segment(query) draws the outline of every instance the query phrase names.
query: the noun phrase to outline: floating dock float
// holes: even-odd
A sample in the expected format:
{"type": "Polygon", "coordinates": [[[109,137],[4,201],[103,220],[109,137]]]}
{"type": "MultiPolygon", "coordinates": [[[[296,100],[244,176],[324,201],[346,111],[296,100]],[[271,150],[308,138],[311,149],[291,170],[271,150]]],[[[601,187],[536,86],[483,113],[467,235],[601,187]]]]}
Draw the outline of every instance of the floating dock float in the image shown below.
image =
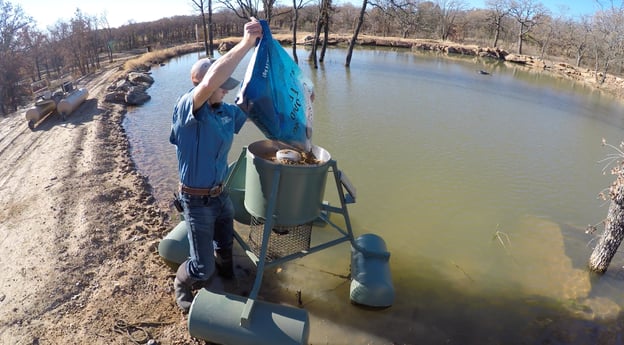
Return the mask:
{"type": "Polygon", "coordinates": [[[67,96],[60,100],[57,106],[57,110],[61,115],[64,120],[68,115],[69,115],[75,111],[87,98],[89,93],[86,87],[70,92],[67,96]]]}
{"type": "Polygon", "coordinates": [[[375,234],[366,234],[357,238],[352,244],[351,269],[352,280],[350,288],[350,295],[351,301],[357,304],[372,307],[382,308],[391,306],[394,302],[395,292],[392,282],[389,264],[390,253],[387,251],[385,242],[381,237],[375,234]]]}
{"type": "Polygon", "coordinates": [[[48,100],[40,101],[36,102],[34,106],[28,109],[25,114],[26,119],[28,122],[28,127],[32,130],[34,129],[37,123],[41,121],[49,115],[51,115],[57,108],[56,100],[50,99],[48,100]]]}
{"type": "Polygon", "coordinates": [[[247,297],[230,294],[221,295],[202,288],[195,297],[190,309],[188,317],[188,328],[191,336],[225,345],[294,345],[307,344],[309,335],[309,318],[306,310],[262,301],[255,301],[253,308],[253,318],[248,319],[246,323],[240,318],[248,304],[247,297]]]}

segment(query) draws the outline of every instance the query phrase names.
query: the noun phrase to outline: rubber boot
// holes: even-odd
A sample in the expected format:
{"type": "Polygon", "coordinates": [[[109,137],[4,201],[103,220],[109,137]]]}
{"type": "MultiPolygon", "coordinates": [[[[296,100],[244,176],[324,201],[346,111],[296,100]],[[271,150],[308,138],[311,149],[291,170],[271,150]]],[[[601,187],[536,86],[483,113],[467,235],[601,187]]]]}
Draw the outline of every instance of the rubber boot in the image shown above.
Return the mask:
{"type": "Polygon", "coordinates": [[[192,291],[192,285],[196,280],[190,277],[186,269],[187,265],[187,261],[184,261],[178,268],[174,282],[175,301],[178,306],[184,313],[188,313],[194,297],[192,291]]]}
{"type": "Polygon", "coordinates": [[[203,288],[209,291],[222,294],[225,293],[224,283],[223,282],[223,278],[217,274],[213,274],[208,280],[202,281],[197,282],[196,284],[199,288],[203,288]]]}
{"type": "Polygon", "coordinates": [[[231,279],[234,277],[233,262],[233,257],[232,248],[227,249],[216,249],[216,255],[215,262],[218,275],[226,279],[231,279]]]}

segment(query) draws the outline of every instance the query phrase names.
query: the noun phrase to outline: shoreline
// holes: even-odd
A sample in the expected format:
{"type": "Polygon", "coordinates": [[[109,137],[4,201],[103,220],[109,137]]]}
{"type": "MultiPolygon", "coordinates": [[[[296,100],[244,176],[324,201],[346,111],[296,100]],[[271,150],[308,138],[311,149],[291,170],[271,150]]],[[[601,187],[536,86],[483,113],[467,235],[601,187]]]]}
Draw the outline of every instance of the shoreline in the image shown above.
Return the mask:
{"type": "MultiPolygon", "coordinates": [[[[604,83],[600,84],[596,79],[604,75],[599,72],[597,76],[594,71],[588,68],[580,67],[554,59],[543,59],[535,56],[512,53],[504,49],[426,39],[411,39],[389,38],[360,35],[355,46],[389,48],[410,51],[430,52],[446,56],[451,59],[455,57],[472,57],[489,61],[498,61],[514,67],[519,67],[572,81],[599,91],[616,98],[619,102],[624,102],[624,77],[607,74],[604,83]]],[[[161,50],[163,56],[158,56],[158,51],[151,52],[138,57],[139,62],[136,67],[140,70],[149,70],[151,66],[163,63],[173,57],[188,53],[204,50],[203,43],[190,43],[161,50]]],[[[228,50],[241,39],[236,37],[228,37],[213,41],[218,51],[224,52],[228,50]]],[[[329,34],[328,46],[338,46],[342,48],[347,48],[350,37],[345,35],[329,34]]],[[[273,34],[274,38],[284,47],[291,47],[293,43],[292,34],[273,34]]],[[[298,33],[297,40],[297,45],[304,46],[310,46],[313,38],[308,32],[298,33]]],[[[127,74],[131,67],[126,64],[127,74]]]]}

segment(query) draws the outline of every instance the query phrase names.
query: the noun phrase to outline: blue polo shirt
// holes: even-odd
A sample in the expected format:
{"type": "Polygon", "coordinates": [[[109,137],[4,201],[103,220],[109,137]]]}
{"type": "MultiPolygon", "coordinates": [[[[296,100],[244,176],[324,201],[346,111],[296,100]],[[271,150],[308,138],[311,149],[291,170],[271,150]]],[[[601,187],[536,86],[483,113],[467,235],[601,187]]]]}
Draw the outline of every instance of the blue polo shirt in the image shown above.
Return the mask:
{"type": "Polygon", "coordinates": [[[224,181],[227,175],[228,165],[228,154],[232,144],[234,134],[239,132],[246,120],[246,114],[238,107],[234,105],[223,103],[215,110],[206,102],[193,115],[193,88],[190,91],[180,97],[174,107],[170,137],[170,142],[176,146],[180,181],[186,186],[196,188],[209,188],[224,181]]]}

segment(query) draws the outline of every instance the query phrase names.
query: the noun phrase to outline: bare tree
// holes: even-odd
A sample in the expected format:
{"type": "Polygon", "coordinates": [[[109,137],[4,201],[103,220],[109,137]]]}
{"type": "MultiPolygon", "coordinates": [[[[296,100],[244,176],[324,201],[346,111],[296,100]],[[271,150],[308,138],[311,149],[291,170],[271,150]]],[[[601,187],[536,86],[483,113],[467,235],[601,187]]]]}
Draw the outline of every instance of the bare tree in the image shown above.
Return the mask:
{"type": "Polygon", "coordinates": [[[436,3],[439,9],[439,31],[441,40],[446,40],[450,37],[453,32],[453,28],[458,14],[463,11],[466,5],[463,0],[437,0],[436,3]]]}
{"type": "Polygon", "coordinates": [[[252,17],[258,17],[258,0],[219,0],[219,2],[232,11],[236,14],[239,18],[248,19],[252,17]]]}
{"type": "Polygon", "coordinates": [[[559,20],[547,16],[533,31],[533,33],[530,37],[532,41],[540,50],[540,57],[541,59],[545,58],[553,40],[555,40],[561,32],[559,31],[561,28],[559,24],[560,22],[559,20]]]}
{"type": "Polygon", "coordinates": [[[621,63],[624,58],[624,0],[618,8],[612,1],[610,7],[597,12],[594,18],[594,28],[596,35],[596,41],[595,52],[596,60],[595,65],[596,79],[601,85],[605,81],[607,74],[613,63],[621,63]]]}
{"type": "Polygon", "coordinates": [[[318,68],[317,57],[317,49],[321,30],[324,29],[324,37],[322,51],[320,61],[322,62],[326,48],[328,40],[329,32],[329,22],[331,7],[331,0],[321,0],[319,4],[319,10],[311,51],[309,55],[308,60],[313,60],[314,68],[318,68]]]}
{"type": "Polygon", "coordinates": [[[360,8],[355,6],[350,2],[348,2],[341,5],[338,5],[335,12],[332,16],[332,31],[339,32],[353,32],[356,24],[358,15],[360,8]]]}
{"type": "Polygon", "coordinates": [[[292,53],[294,61],[298,64],[297,47],[297,32],[299,17],[299,10],[305,6],[309,1],[303,0],[293,0],[293,9],[292,28],[293,36],[292,45],[292,53]]]}
{"type": "Polygon", "coordinates": [[[67,63],[71,48],[68,43],[71,33],[70,26],[67,22],[57,21],[54,25],[49,27],[49,38],[51,43],[50,56],[53,60],[51,66],[53,73],[60,74],[61,68],[67,63]]]}
{"type": "Polygon", "coordinates": [[[77,67],[79,70],[81,75],[86,75],[89,71],[89,58],[88,53],[89,31],[89,24],[86,17],[79,8],[75,10],[74,17],[70,21],[70,25],[71,31],[69,37],[69,50],[72,61],[72,67],[77,67]]]}
{"type": "Polygon", "coordinates": [[[273,16],[274,7],[277,1],[278,0],[262,0],[264,14],[266,19],[269,24],[271,24],[271,23],[273,16]]]}
{"type": "Polygon", "coordinates": [[[591,32],[591,26],[588,16],[582,16],[576,19],[566,14],[551,19],[546,25],[540,25],[540,30],[537,30],[538,42],[544,41],[545,30],[551,29],[550,34],[552,39],[548,42],[549,55],[576,60],[576,67],[580,67],[582,60],[585,56],[587,50],[590,45],[589,39],[591,32]]]}
{"type": "Polygon", "coordinates": [[[211,0],[203,1],[205,0],[192,0],[193,5],[200,13],[202,25],[204,48],[206,56],[212,58],[214,55],[213,42],[212,19],[212,13],[211,0]],[[206,10],[208,11],[208,20],[206,20],[206,10]]]}
{"type": "Polygon", "coordinates": [[[493,47],[497,47],[501,32],[503,23],[503,19],[510,14],[510,7],[509,0],[487,0],[486,5],[489,10],[489,18],[490,22],[493,27],[494,33],[493,47]]]}
{"type": "Polygon", "coordinates": [[[576,62],[576,66],[580,67],[586,51],[589,46],[589,41],[591,34],[591,24],[590,20],[587,16],[583,16],[578,23],[573,24],[570,36],[568,40],[570,48],[572,46],[575,56],[576,62]]]}
{"type": "Polygon", "coordinates": [[[416,31],[416,29],[420,22],[420,16],[422,13],[419,8],[420,1],[406,0],[408,1],[400,0],[387,0],[389,1],[372,3],[370,4],[384,12],[389,17],[393,19],[393,21],[401,31],[401,38],[407,38],[411,32],[412,33],[416,31]]]}
{"type": "Polygon", "coordinates": [[[3,115],[10,111],[15,110],[20,103],[20,96],[24,91],[20,89],[19,81],[21,77],[19,73],[25,66],[26,61],[24,57],[26,50],[22,36],[33,23],[32,19],[25,15],[20,5],[14,5],[7,1],[0,0],[0,110],[3,115]]]}
{"type": "Polygon", "coordinates": [[[112,31],[110,24],[105,13],[100,16],[99,21],[102,25],[106,36],[106,47],[107,55],[109,62],[113,62],[113,43],[114,45],[112,31]]]}
{"type": "Polygon", "coordinates": [[[522,54],[523,43],[528,33],[541,23],[548,14],[548,10],[544,6],[544,5],[534,0],[511,0],[510,5],[510,13],[519,25],[518,32],[518,54],[522,54]]]}
{"type": "Polygon", "coordinates": [[[349,43],[346,59],[345,66],[349,68],[350,64],[353,50],[359,34],[359,32],[364,22],[364,17],[366,13],[366,8],[369,0],[363,0],[355,30],[349,43]]]}
{"type": "Polygon", "coordinates": [[[23,44],[27,53],[24,56],[28,61],[31,66],[34,66],[34,73],[30,76],[33,81],[43,79],[43,73],[46,72],[45,63],[47,37],[42,32],[30,27],[27,29],[22,31],[22,36],[23,44]]]}

